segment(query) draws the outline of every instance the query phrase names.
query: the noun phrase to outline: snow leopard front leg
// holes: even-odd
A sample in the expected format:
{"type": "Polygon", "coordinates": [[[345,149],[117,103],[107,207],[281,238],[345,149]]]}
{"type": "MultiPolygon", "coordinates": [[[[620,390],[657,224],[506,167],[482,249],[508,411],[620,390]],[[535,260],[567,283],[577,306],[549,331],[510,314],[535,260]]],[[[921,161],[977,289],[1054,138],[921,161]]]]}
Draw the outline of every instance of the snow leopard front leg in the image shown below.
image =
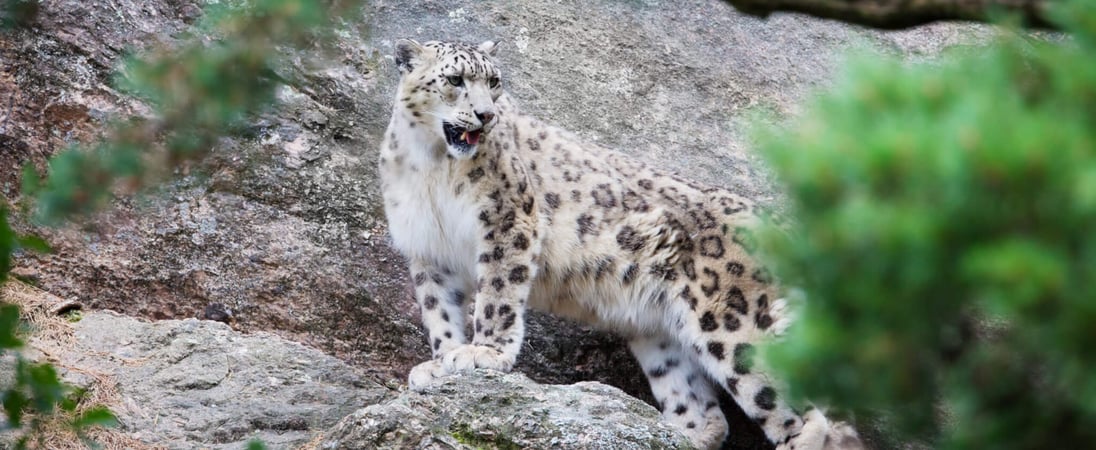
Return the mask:
{"type": "Polygon", "coordinates": [[[485,190],[486,198],[477,212],[484,233],[478,244],[475,302],[473,313],[473,335],[471,344],[459,346],[442,357],[442,365],[447,372],[454,372],[482,368],[509,371],[515,362],[524,336],[524,313],[533,278],[536,276],[541,245],[537,230],[537,217],[534,196],[518,160],[513,156],[509,164],[501,164],[499,176],[505,181],[508,175],[513,182],[503,182],[485,190]]]}
{"type": "Polygon", "coordinates": [[[410,372],[408,379],[409,386],[413,389],[421,389],[435,378],[445,375],[440,357],[451,350],[458,347],[466,342],[464,331],[465,316],[463,308],[467,291],[462,279],[447,269],[438,267],[416,258],[410,264],[410,271],[415,291],[415,296],[420,307],[422,320],[432,352],[433,359],[418,365],[410,372]]]}

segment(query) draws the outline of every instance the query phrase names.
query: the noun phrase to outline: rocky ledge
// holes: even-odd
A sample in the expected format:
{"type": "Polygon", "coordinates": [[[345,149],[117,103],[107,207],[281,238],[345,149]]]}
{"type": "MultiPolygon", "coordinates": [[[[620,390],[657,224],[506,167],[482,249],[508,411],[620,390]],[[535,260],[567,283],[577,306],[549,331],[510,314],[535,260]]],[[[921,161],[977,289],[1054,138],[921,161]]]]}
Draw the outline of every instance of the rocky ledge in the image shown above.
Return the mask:
{"type": "Polygon", "coordinates": [[[594,450],[657,449],[681,449],[692,448],[681,434],[659,421],[659,414],[654,408],[616,388],[595,382],[582,382],[571,385],[555,385],[539,384],[518,373],[505,374],[493,371],[478,370],[470,374],[446,377],[421,393],[406,391],[390,401],[360,409],[343,419],[326,433],[320,442],[320,448],[354,450],[385,448],[446,449],[496,448],[501,449],[537,448],[594,450]]]}

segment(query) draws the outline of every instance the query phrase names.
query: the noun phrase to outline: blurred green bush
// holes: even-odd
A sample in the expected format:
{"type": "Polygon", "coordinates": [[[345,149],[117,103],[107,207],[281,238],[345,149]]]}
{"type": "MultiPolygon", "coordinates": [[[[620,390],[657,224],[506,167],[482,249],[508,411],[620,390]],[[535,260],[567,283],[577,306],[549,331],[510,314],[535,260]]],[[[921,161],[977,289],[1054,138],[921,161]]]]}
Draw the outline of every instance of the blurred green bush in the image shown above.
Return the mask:
{"type": "Polygon", "coordinates": [[[941,61],[916,64],[865,58],[851,65],[842,82],[815,102],[803,119],[791,127],[762,133],[762,150],[786,186],[798,222],[790,234],[770,233],[768,241],[773,265],[787,284],[802,287],[808,297],[799,323],[785,342],[767,349],[767,360],[788,378],[793,397],[811,399],[894,425],[904,437],[917,436],[943,448],[1089,448],[1096,435],[1096,1],[1076,0],[1055,4],[1054,17],[1072,36],[1040,39],[1016,32],[987,47],[960,49],[941,61]]]}

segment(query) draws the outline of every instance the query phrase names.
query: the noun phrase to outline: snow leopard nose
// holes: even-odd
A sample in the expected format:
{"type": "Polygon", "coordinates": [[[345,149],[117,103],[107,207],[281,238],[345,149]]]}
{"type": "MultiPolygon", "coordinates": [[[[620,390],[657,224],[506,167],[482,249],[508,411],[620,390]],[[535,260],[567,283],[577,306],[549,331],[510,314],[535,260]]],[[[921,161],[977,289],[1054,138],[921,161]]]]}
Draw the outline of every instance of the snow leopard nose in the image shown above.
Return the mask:
{"type": "Polygon", "coordinates": [[[485,112],[481,113],[476,111],[475,115],[481,122],[481,123],[485,125],[491,121],[495,116],[495,114],[490,112],[485,112]]]}

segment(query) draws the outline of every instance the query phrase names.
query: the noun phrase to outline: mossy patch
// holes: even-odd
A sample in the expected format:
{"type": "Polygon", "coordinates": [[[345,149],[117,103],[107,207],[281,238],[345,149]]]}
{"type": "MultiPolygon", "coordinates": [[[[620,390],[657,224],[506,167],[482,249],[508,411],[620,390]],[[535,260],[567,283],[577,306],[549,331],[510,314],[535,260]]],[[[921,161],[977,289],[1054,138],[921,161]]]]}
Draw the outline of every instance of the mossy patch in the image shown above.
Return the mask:
{"type": "Polygon", "coordinates": [[[524,447],[509,439],[505,433],[495,433],[492,435],[487,435],[472,429],[472,427],[464,423],[455,423],[450,426],[449,431],[450,435],[460,443],[475,449],[519,450],[524,447]]]}

